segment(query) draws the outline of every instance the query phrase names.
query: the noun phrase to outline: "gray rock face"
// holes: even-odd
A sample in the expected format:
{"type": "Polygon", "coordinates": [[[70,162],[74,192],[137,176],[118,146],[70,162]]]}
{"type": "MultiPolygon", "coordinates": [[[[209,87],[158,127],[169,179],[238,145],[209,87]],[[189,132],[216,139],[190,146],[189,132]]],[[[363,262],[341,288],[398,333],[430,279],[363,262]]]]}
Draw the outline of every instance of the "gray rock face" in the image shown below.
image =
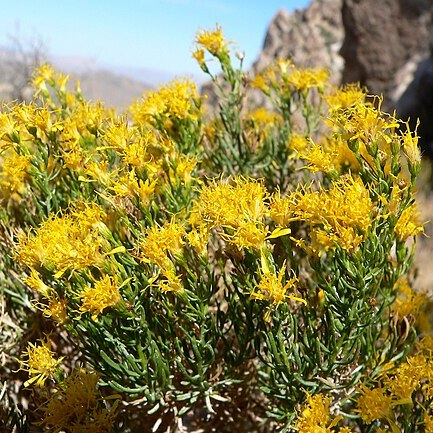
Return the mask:
{"type": "Polygon", "coordinates": [[[402,92],[401,81],[410,81],[413,70],[409,64],[416,62],[421,58],[428,56],[428,51],[431,21],[432,0],[343,0],[342,13],[342,19],[345,35],[341,53],[345,61],[342,82],[359,82],[367,87],[371,93],[384,94],[384,109],[390,109],[397,104],[397,100],[402,92]]]}
{"type": "Polygon", "coordinates": [[[274,17],[267,32],[261,54],[253,66],[254,72],[260,72],[277,58],[291,58],[295,64],[307,67],[325,67],[329,69],[333,81],[337,84],[340,80],[343,68],[343,60],[339,52],[342,44],[344,35],[341,16],[342,0],[316,0],[311,3],[309,7],[303,10],[297,10],[291,14],[282,8],[274,17]]]}

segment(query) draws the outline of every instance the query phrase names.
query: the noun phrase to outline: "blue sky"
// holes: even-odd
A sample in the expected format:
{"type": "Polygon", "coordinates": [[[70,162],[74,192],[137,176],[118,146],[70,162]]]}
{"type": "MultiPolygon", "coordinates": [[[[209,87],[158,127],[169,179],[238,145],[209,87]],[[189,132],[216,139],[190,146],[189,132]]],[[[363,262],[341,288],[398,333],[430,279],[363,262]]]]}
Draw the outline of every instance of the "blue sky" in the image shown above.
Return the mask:
{"type": "Polygon", "coordinates": [[[110,66],[154,69],[173,74],[200,74],[199,68],[191,57],[194,36],[198,29],[214,28],[216,23],[221,25],[227,38],[235,41],[238,48],[246,53],[245,63],[248,67],[256,58],[262,45],[267,26],[274,15],[282,6],[291,12],[296,8],[302,8],[309,4],[309,0],[119,0],[65,0],[0,0],[2,19],[2,25],[0,31],[0,46],[7,46],[10,40],[9,35],[18,35],[24,42],[36,37],[43,41],[50,55],[77,56],[90,58],[105,66],[110,66]]]}

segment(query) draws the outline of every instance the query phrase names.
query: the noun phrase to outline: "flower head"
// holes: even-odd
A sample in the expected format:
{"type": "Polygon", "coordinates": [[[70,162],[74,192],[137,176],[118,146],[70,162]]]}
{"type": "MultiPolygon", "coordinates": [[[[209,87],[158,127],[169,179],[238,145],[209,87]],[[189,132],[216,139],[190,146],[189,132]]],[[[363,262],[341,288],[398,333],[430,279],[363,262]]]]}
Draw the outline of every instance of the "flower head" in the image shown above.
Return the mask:
{"type": "Polygon", "coordinates": [[[250,297],[253,299],[262,300],[266,300],[270,302],[270,304],[264,317],[265,321],[269,322],[272,309],[277,307],[288,299],[291,299],[306,304],[306,300],[287,293],[288,290],[293,290],[296,286],[298,280],[296,276],[294,276],[288,280],[283,285],[283,278],[285,274],[285,265],[282,267],[277,274],[270,272],[266,272],[262,275],[259,283],[257,286],[257,290],[251,292],[250,297]]]}
{"type": "Polygon", "coordinates": [[[386,393],[386,389],[382,387],[379,387],[371,389],[365,386],[361,386],[359,389],[360,395],[357,400],[357,407],[356,411],[358,412],[365,423],[370,424],[375,420],[386,419],[389,417],[392,405],[392,397],[386,393]]]}
{"type": "Polygon", "coordinates": [[[122,299],[119,291],[119,287],[117,283],[117,278],[106,274],[102,279],[97,281],[93,287],[86,288],[79,296],[82,301],[80,308],[80,312],[91,312],[93,320],[96,320],[97,316],[102,313],[104,309],[115,305],[122,299]]]}
{"type": "Polygon", "coordinates": [[[332,433],[335,431],[333,427],[337,424],[340,418],[338,417],[331,421],[330,418],[330,408],[329,410],[330,401],[330,397],[325,397],[321,394],[311,395],[307,393],[307,398],[306,403],[303,407],[301,412],[295,422],[294,428],[300,433],[332,433]]]}
{"type": "Polygon", "coordinates": [[[196,43],[211,54],[220,59],[226,56],[229,54],[227,41],[226,41],[221,27],[217,26],[215,30],[210,31],[206,30],[199,32],[196,37],[196,43]]]}
{"type": "Polygon", "coordinates": [[[28,372],[31,378],[24,383],[24,387],[34,383],[40,387],[44,386],[46,379],[54,376],[58,369],[63,357],[57,359],[54,357],[55,353],[51,350],[51,346],[49,340],[40,340],[41,345],[36,345],[29,342],[28,345],[27,350],[24,355],[28,359],[20,361],[21,365],[21,369],[28,372]]]}

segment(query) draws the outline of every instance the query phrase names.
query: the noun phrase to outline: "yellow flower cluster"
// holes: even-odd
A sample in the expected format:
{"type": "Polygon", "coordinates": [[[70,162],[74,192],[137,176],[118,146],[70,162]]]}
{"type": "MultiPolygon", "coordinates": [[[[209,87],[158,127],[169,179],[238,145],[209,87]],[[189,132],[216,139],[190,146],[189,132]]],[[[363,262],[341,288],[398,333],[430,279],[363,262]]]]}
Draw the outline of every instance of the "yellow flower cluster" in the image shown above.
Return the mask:
{"type": "Polygon", "coordinates": [[[52,431],[67,431],[73,433],[82,433],[86,432],[105,433],[112,431],[116,412],[117,403],[114,403],[111,408],[105,407],[104,400],[101,396],[97,388],[97,384],[99,377],[97,374],[88,372],[82,369],[75,369],[66,379],[63,388],[57,390],[40,409],[43,413],[43,419],[42,424],[52,431]]]}
{"type": "Polygon", "coordinates": [[[270,214],[272,219],[281,226],[286,226],[293,221],[304,221],[310,225],[311,250],[319,254],[339,246],[347,251],[354,251],[364,239],[372,225],[372,214],[374,206],[367,189],[360,179],[347,175],[334,182],[330,190],[309,191],[305,188],[300,188],[283,198],[275,195],[270,206],[270,214]],[[357,202],[357,206],[352,205],[357,202]]]}
{"type": "Polygon", "coordinates": [[[268,229],[263,222],[267,212],[268,193],[262,183],[249,179],[239,178],[233,179],[233,185],[227,182],[213,183],[208,186],[203,187],[199,199],[196,203],[196,211],[200,219],[210,228],[218,228],[223,229],[221,236],[226,241],[240,249],[247,248],[254,248],[259,250],[263,245],[268,234],[268,229]]]}
{"type": "Polygon", "coordinates": [[[255,75],[251,83],[252,87],[258,88],[268,95],[273,91],[280,91],[284,94],[289,94],[292,92],[299,92],[306,95],[310,89],[318,89],[321,93],[326,86],[329,74],[325,68],[297,68],[290,60],[280,59],[268,67],[262,72],[255,75]]]}
{"type": "MultiPolygon", "coordinates": [[[[332,433],[336,432],[335,427],[342,417],[337,417],[331,420],[330,411],[330,405],[331,399],[320,394],[313,395],[307,394],[306,402],[303,407],[295,422],[294,429],[300,433],[332,433]]],[[[350,433],[351,429],[347,427],[342,427],[337,431],[341,433],[350,433]]]]}
{"type": "Polygon", "coordinates": [[[285,265],[279,270],[278,274],[271,272],[264,272],[256,289],[249,295],[253,299],[270,301],[270,304],[265,314],[264,318],[266,322],[269,322],[271,317],[272,308],[276,308],[288,299],[291,299],[306,304],[306,300],[287,293],[289,289],[294,290],[298,281],[297,276],[291,277],[284,285],[282,281],[286,270],[285,265]]]}
{"type": "Polygon", "coordinates": [[[34,233],[20,234],[15,256],[16,260],[31,269],[43,267],[50,271],[55,272],[55,277],[59,278],[67,271],[74,271],[93,266],[99,267],[103,262],[105,255],[109,250],[109,245],[100,232],[103,227],[103,220],[105,213],[102,208],[95,204],[88,204],[81,209],[77,209],[68,214],[49,217],[34,233]]]}
{"type": "Polygon", "coordinates": [[[138,125],[147,125],[154,126],[159,122],[169,131],[172,123],[177,120],[190,120],[197,121],[199,117],[200,113],[198,92],[194,83],[186,80],[184,81],[174,81],[166,86],[162,86],[158,91],[150,91],[144,95],[142,99],[134,103],[130,108],[134,122],[138,125]]]}

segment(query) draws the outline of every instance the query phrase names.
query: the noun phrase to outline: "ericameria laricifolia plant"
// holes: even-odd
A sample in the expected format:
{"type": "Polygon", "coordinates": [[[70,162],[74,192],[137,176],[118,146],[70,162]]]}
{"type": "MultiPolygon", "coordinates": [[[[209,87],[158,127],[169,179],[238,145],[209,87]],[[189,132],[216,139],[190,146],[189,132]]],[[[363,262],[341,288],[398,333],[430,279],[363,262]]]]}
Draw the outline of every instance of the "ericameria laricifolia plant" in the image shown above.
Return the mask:
{"type": "MultiPolygon", "coordinates": [[[[79,88],[70,91],[65,77],[46,65],[34,72],[34,100],[4,106],[0,117],[2,256],[2,292],[10,311],[19,310],[28,317],[25,348],[17,356],[24,389],[32,389],[34,405],[27,422],[45,431],[196,431],[399,432],[432,431],[433,344],[426,309],[427,295],[412,290],[413,238],[424,231],[414,199],[415,180],[421,166],[416,134],[394,117],[379,110],[381,101],[356,85],[334,88],[328,84],[326,70],[298,68],[288,60],[280,60],[252,78],[242,73],[242,56],[238,67],[221,29],[198,32],[193,57],[215,83],[219,104],[213,115],[204,113],[203,101],[192,81],[178,80],[145,94],[122,115],[84,98],[79,88]],[[274,109],[248,109],[244,95],[252,87],[263,93],[274,109]],[[218,77],[210,72],[209,60],[217,60],[222,70],[218,77]]],[[[9,361],[7,381],[15,380],[9,361]]],[[[18,423],[17,417],[9,416],[9,424],[18,423]]]]}

